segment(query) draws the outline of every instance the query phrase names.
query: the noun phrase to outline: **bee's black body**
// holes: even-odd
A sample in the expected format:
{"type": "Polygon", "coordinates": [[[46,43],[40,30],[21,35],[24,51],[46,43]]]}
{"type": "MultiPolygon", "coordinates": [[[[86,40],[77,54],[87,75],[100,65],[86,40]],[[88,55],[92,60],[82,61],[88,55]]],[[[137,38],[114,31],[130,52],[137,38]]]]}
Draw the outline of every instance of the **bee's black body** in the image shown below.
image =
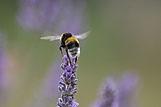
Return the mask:
{"type": "Polygon", "coordinates": [[[79,45],[79,44],[78,40],[74,37],[73,37],[71,33],[64,33],[63,35],[62,33],[61,42],[61,46],[59,48],[62,54],[62,48],[64,48],[70,61],[71,64],[70,56],[76,56],[75,57],[76,62],[77,60],[77,56],[79,45]],[[69,54],[70,52],[70,55],[69,54]]]}

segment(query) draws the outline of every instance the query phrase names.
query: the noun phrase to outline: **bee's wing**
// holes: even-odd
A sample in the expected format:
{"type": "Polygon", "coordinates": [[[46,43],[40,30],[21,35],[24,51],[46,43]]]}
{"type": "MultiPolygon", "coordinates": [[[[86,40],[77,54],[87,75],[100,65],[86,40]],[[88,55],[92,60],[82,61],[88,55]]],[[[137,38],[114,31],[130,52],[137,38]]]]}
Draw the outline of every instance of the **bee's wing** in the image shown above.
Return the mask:
{"type": "Polygon", "coordinates": [[[56,40],[60,40],[61,36],[42,36],[44,37],[40,37],[40,39],[52,41],[56,40]]]}
{"type": "Polygon", "coordinates": [[[83,34],[77,35],[76,34],[76,38],[81,39],[85,39],[90,33],[90,31],[84,33],[83,34]]]}
{"type": "Polygon", "coordinates": [[[57,34],[47,31],[43,32],[45,33],[41,33],[41,35],[40,39],[52,41],[56,40],[60,40],[61,36],[57,34]],[[51,35],[53,36],[50,36],[51,35]]]}

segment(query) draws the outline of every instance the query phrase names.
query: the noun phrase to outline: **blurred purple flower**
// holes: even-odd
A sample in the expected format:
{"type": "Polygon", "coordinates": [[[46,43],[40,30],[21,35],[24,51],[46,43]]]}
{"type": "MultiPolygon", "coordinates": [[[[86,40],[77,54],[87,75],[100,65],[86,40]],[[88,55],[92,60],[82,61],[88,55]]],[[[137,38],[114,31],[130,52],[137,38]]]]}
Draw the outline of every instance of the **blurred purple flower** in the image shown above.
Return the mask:
{"type": "Polygon", "coordinates": [[[134,97],[136,93],[136,86],[138,82],[138,79],[136,75],[130,74],[126,74],[119,80],[115,79],[117,78],[112,77],[108,78],[108,80],[103,85],[104,89],[100,92],[102,92],[100,96],[100,99],[99,99],[95,102],[94,107],[135,107],[137,106],[135,101],[136,101],[134,97]]]}
{"type": "Polygon", "coordinates": [[[135,75],[131,74],[128,74],[124,75],[118,85],[119,92],[118,95],[118,101],[119,107],[136,107],[137,105],[136,101],[135,103],[136,99],[135,98],[136,92],[138,81],[138,77],[135,75]]]}
{"type": "Polygon", "coordinates": [[[116,88],[114,82],[112,80],[108,80],[108,82],[107,80],[105,84],[103,84],[103,89],[101,89],[100,97],[95,103],[93,106],[94,107],[114,107],[114,103],[116,98],[116,88]]]}
{"type": "Polygon", "coordinates": [[[6,62],[6,58],[4,46],[5,42],[4,43],[4,38],[3,34],[0,33],[0,91],[3,87],[4,89],[5,83],[5,76],[4,78],[5,74],[5,70],[6,62]]]}
{"type": "Polygon", "coordinates": [[[77,91],[77,86],[76,88],[77,82],[76,74],[77,64],[75,63],[75,59],[71,59],[72,63],[71,65],[69,62],[69,60],[67,56],[65,54],[63,58],[63,62],[61,66],[61,67],[63,71],[63,72],[60,78],[59,85],[58,87],[60,92],[61,96],[58,100],[57,106],[60,107],[78,107],[79,104],[75,101],[74,96],[77,91]]]}
{"type": "Polygon", "coordinates": [[[17,18],[18,22],[24,29],[29,30],[37,30],[42,32],[43,31],[48,31],[53,32],[53,28],[54,30],[54,31],[59,33],[66,32],[78,33],[82,29],[86,26],[84,26],[85,22],[87,24],[85,21],[86,17],[85,16],[85,1],[74,1],[70,0],[66,1],[54,0],[21,0],[20,5],[20,7],[17,18]]]}
{"type": "Polygon", "coordinates": [[[20,3],[20,8],[19,13],[17,18],[20,25],[23,27],[31,30],[32,29],[37,29],[37,30],[42,28],[43,30],[44,26],[48,26],[52,24],[53,24],[53,22],[55,18],[60,11],[59,12],[60,8],[59,3],[60,3],[59,0],[21,0],[20,3]]]}
{"type": "Polygon", "coordinates": [[[6,54],[5,50],[4,45],[5,47],[5,42],[4,35],[0,33],[0,107],[5,105],[5,103],[6,95],[5,97],[6,92],[5,92],[7,87],[6,87],[8,80],[7,82],[6,72],[7,58],[5,52],[6,54]]]}
{"type": "Polygon", "coordinates": [[[4,72],[5,67],[5,63],[6,63],[5,59],[4,50],[0,49],[0,91],[1,89],[4,85],[4,74],[5,70],[4,72]]]}

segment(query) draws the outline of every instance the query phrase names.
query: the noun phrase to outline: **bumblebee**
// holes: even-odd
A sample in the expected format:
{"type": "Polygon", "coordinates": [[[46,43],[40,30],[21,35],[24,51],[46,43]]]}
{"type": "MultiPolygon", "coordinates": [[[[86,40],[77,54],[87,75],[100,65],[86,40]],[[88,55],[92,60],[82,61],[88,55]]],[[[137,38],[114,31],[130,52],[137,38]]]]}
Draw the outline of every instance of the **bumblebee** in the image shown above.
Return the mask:
{"type": "Polygon", "coordinates": [[[71,65],[71,59],[69,58],[75,59],[75,62],[77,62],[77,60],[80,55],[80,48],[79,39],[84,39],[88,36],[90,32],[88,32],[78,35],[74,35],[70,33],[64,33],[59,36],[60,35],[50,36],[46,36],[39,38],[42,39],[51,41],[58,40],[60,41],[60,44],[59,49],[62,55],[63,55],[63,49],[64,49],[69,60],[69,61],[71,65]]]}

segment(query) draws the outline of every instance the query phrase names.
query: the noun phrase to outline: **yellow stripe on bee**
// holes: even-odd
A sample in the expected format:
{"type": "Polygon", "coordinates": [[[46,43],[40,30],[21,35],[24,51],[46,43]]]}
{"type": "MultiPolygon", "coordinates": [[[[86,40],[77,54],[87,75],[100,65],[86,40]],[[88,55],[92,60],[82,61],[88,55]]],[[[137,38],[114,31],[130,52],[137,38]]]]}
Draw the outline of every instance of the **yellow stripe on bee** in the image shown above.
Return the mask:
{"type": "Polygon", "coordinates": [[[74,36],[67,38],[67,40],[65,42],[65,44],[68,44],[70,42],[74,42],[75,41],[79,43],[78,39],[75,37],[74,36]]]}

